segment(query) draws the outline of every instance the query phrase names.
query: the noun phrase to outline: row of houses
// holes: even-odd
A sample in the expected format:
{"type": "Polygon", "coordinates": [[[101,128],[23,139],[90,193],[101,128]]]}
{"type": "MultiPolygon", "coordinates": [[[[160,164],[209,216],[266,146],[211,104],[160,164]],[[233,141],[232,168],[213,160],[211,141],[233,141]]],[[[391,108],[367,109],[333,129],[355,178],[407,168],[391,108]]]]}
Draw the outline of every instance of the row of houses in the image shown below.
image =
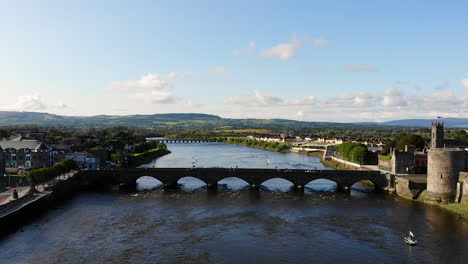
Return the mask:
{"type": "MultiPolygon", "coordinates": [[[[20,172],[21,170],[26,171],[39,168],[49,167],[58,162],[68,159],[74,159],[81,168],[93,170],[106,165],[106,162],[109,158],[109,149],[97,147],[84,152],[71,152],[69,146],[65,144],[55,146],[51,146],[36,139],[19,136],[6,140],[0,140],[0,167],[5,167],[20,172]]],[[[5,171],[0,171],[3,175],[5,171]]]]}
{"type": "Polygon", "coordinates": [[[373,146],[380,147],[384,145],[380,138],[371,138],[359,140],[350,137],[346,138],[333,137],[329,138],[321,137],[305,137],[303,138],[299,136],[295,136],[295,137],[287,135],[279,134],[281,135],[260,136],[256,136],[250,135],[246,137],[248,140],[252,140],[272,142],[299,142],[317,144],[339,145],[347,142],[360,143],[373,146]]]}

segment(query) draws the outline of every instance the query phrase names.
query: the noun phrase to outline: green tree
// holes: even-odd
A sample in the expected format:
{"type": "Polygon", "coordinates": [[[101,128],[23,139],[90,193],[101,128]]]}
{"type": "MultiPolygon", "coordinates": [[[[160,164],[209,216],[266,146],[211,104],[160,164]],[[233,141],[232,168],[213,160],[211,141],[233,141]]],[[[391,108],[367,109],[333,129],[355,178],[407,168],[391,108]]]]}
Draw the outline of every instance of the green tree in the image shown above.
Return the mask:
{"type": "Polygon", "coordinates": [[[453,134],[453,138],[456,139],[460,140],[467,139],[468,139],[468,134],[465,130],[457,129],[458,130],[454,130],[452,134],[453,134]]]}
{"type": "Polygon", "coordinates": [[[414,134],[410,134],[410,135],[403,136],[396,144],[396,149],[403,150],[405,149],[405,146],[412,146],[417,150],[421,150],[425,147],[426,143],[422,137],[418,135],[414,134]]]}

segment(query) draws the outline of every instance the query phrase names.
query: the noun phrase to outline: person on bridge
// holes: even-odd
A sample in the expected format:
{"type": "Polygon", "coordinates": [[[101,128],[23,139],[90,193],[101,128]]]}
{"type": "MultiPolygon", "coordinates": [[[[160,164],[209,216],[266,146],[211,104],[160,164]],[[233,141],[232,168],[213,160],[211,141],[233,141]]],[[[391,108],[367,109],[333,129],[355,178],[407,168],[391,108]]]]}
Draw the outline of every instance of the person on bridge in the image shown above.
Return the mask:
{"type": "Polygon", "coordinates": [[[16,188],[14,189],[13,190],[13,194],[12,195],[13,199],[18,199],[18,193],[16,188]]]}

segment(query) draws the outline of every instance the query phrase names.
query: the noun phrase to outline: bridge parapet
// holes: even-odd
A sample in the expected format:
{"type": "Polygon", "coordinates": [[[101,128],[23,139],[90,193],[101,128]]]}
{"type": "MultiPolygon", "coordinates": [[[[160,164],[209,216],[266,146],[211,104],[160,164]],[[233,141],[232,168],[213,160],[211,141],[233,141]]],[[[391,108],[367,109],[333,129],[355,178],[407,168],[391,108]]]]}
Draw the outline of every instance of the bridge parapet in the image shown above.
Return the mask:
{"type": "Polygon", "coordinates": [[[131,189],[136,188],[136,180],[143,176],[148,176],[153,177],[162,182],[167,189],[177,188],[179,179],[189,176],[199,179],[207,184],[209,189],[217,187],[219,181],[228,178],[233,177],[241,179],[247,182],[253,189],[257,188],[265,181],[275,178],[279,178],[284,179],[292,183],[296,189],[303,189],[305,185],[312,181],[319,179],[325,179],[333,181],[337,183],[339,189],[348,189],[357,182],[364,180],[368,180],[373,183],[377,191],[384,190],[389,184],[385,175],[381,174],[377,171],[322,170],[286,169],[258,169],[236,168],[149,168],[145,169],[123,169],[92,171],[82,171],[80,175],[90,181],[97,181],[103,184],[119,184],[127,186],[131,189]]]}

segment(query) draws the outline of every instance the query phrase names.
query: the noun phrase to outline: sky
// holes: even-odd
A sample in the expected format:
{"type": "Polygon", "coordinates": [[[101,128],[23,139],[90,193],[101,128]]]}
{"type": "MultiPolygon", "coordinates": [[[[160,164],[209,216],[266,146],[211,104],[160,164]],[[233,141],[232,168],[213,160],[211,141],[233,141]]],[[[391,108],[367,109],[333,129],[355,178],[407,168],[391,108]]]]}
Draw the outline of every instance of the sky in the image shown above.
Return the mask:
{"type": "Polygon", "coordinates": [[[45,112],[64,115],[116,115],[174,113],[206,113],[228,118],[280,118],[309,121],[358,122],[415,118],[468,117],[468,1],[413,0],[351,1],[324,0],[290,1],[206,1],[202,0],[134,1],[102,0],[98,1],[0,0],[0,88],[1,94],[0,111],[24,111],[45,112]]]}

